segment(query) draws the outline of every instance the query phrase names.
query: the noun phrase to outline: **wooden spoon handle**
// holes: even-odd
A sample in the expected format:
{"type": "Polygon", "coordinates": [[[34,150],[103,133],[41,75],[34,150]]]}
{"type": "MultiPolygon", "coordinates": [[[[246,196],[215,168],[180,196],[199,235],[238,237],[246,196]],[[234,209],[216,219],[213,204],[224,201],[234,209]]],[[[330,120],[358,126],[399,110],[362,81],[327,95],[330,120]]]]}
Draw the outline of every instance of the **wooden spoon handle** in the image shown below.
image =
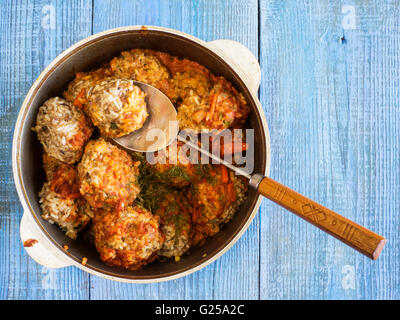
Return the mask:
{"type": "Polygon", "coordinates": [[[258,192],[264,196],[328,233],[372,259],[376,260],[381,252],[386,242],[385,238],[344,217],[287,187],[265,176],[258,185],[258,192]]]}

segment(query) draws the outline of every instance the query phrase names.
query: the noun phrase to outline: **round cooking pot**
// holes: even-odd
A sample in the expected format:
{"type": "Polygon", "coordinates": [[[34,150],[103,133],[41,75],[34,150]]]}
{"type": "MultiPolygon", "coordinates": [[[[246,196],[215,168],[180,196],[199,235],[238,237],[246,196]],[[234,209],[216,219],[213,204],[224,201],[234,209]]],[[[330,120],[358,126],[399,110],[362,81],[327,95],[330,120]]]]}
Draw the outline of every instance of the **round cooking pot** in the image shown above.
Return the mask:
{"type": "Polygon", "coordinates": [[[193,60],[208,68],[212,73],[225,77],[238,91],[242,92],[251,110],[247,126],[255,130],[255,152],[254,171],[268,175],[269,170],[270,144],[267,124],[257,96],[261,73],[257,60],[249,50],[238,42],[227,40],[219,40],[206,42],[184,33],[167,28],[148,26],[134,26],[109,30],[84,39],[63,52],[42,72],[29,91],[23,103],[17,120],[13,139],[12,160],[15,185],[24,210],[20,228],[21,240],[36,239],[37,243],[25,249],[32,258],[40,264],[52,268],[59,268],[73,265],[83,270],[101,277],[113,280],[138,283],[153,282],[175,279],[199,270],[215,260],[228,250],[244,233],[259,209],[261,198],[255,190],[249,190],[247,199],[242,205],[232,220],[222,227],[219,233],[206,241],[205,245],[190,249],[190,254],[182,256],[180,261],[160,262],[156,261],[137,271],[132,271],[108,266],[103,263],[94,247],[84,240],[71,240],[56,226],[42,219],[38,194],[45,180],[44,172],[42,168],[42,148],[35,134],[31,129],[35,124],[38,108],[50,97],[61,96],[69,81],[73,79],[76,72],[87,70],[117,55],[122,51],[137,48],[153,49],[193,60]],[[83,257],[87,257],[87,262],[82,264],[83,257]],[[64,245],[68,245],[68,250],[63,249],[64,245]]]}

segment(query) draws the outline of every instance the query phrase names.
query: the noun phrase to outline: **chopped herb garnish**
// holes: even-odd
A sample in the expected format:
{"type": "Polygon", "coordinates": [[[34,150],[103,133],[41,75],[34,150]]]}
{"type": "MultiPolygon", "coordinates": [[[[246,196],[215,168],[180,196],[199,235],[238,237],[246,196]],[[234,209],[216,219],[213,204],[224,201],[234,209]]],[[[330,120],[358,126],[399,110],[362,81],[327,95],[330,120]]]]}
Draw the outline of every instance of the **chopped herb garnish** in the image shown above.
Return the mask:
{"type": "Polygon", "coordinates": [[[183,168],[177,165],[174,166],[174,167],[169,170],[168,175],[172,178],[181,178],[187,181],[190,181],[190,177],[188,175],[183,169],[183,168]]]}

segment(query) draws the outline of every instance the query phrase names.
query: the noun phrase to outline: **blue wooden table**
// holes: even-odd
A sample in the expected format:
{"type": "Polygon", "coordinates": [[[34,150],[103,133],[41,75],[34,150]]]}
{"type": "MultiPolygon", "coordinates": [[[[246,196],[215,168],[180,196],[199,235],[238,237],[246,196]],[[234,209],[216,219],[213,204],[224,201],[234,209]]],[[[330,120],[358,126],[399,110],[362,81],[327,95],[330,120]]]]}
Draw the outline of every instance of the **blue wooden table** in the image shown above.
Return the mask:
{"type": "Polygon", "coordinates": [[[316,1],[220,0],[216,1],[148,0],[121,1],[109,0],[39,0],[0,1],[0,299],[400,299],[400,1],[316,1]],[[22,211],[13,182],[10,151],[14,124],[23,99],[35,79],[50,61],[72,44],[92,34],[114,27],[143,24],[164,26],[181,30],[207,41],[221,38],[237,40],[247,46],[259,59],[262,69],[262,79],[259,95],[270,127],[272,156],[270,176],[275,179],[386,237],[389,241],[379,259],[373,262],[273,203],[264,200],[260,211],[242,238],[224,256],[200,271],[175,281],[146,285],[116,283],[90,275],[76,268],[48,269],[36,264],[25,252],[19,238],[19,227],[22,211]]]}

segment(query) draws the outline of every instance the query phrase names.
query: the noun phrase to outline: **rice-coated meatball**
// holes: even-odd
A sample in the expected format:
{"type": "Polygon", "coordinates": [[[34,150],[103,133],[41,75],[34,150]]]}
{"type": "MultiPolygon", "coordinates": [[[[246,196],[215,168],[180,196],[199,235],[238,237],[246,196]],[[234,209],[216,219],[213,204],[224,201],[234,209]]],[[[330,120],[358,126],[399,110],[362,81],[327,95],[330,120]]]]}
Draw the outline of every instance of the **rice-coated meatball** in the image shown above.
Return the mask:
{"type": "Polygon", "coordinates": [[[182,99],[191,91],[197,95],[202,96],[210,90],[210,81],[213,81],[215,77],[213,75],[208,69],[196,62],[181,57],[173,56],[163,52],[149,50],[145,50],[146,52],[155,56],[162,64],[166,66],[172,77],[169,81],[163,83],[165,87],[159,88],[162,91],[175,103],[175,102],[179,104],[182,99]]]}
{"type": "Polygon", "coordinates": [[[212,87],[212,85],[208,78],[202,73],[194,70],[187,70],[189,71],[179,72],[174,75],[171,81],[171,86],[174,91],[174,97],[176,101],[179,97],[182,100],[194,94],[200,97],[208,97],[209,94],[212,87]]]}
{"type": "Polygon", "coordinates": [[[67,101],[58,97],[54,97],[46,101],[40,108],[37,116],[36,125],[33,129],[37,134],[38,138],[47,154],[61,161],[71,164],[76,162],[81,158],[84,146],[92,134],[93,128],[90,121],[81,110],[77,108],[67,101]]]}
{"type": "Polygon", "coordinates": [[[43,166],[46,173],[47,180],[51,185],[52,190],[60,194],[64,197],[73,198],[77,198],[81,196],[79,192],[79,186],[77,180],[77,168],[73,165],[64,163],[44,153],[43,158],[43,166]]]}
{"type": "Polygon", "coordinates": [[[152,215],[149,211],[137,206],[132,207],[128,206],[124,210],[117,212],[102,211],[97,213],[94,219],[95,247],[100,254],[100,258],[108,265],[121,267],[132,270],[136,270],[154,260],[157,256],[157,252],[162,246],[164,239],[159,227],[159,217],[152,215]]]}
{"type": "Polygon", "coordinates": [[[229,128],[233,126],[238,127],[242,126],[248,115],[249,109],[242,94],[239,94],[224,78],[219,78],[214,84],[208,95],[202,95],[193,90],[186,91],[186,95],[182,102],[178,107],[178,116],[179,124],[182,129],[191,129],[198,132],[202,130],[208,131],[214,129],[220,130],[229,128]]]}
{"type": "Polygon", "coordinates": [[[80,192],[83,196],[94,209],[103,208],[111,210],[121,210],[126,206],[132,203],[140,191],[137,177],[139,173],[138,167],[141,162],[134,162],[128,154],[114,145],[101,138],[97,140],[91,140],[87,145],[82,160],[78,165],[78,178],[80,185],[80,192]]]}
{"type": "Polygon", "coordinates": [[[198,244],[207,237],[215,235],[219,231],[221,226],[230,220],[240,205],[245,200],[245,196],[247,189],[247,185],[242,177],[237,176],[222,165],[212,165],[210,169],[204,172],[202,179],[192,185],[191,190],[191,196],[194,208],[192,217],[193,229],[193,244],[198,244]]]}
{"type": "Polygon", "coordinates": [[[168,86],[169,73],[166,67],[153,55],[141,49],[135,49],[122,52],[120,56],[112,59],[110,63],[110,67],[115,77],[140,81],[151,85],[163,91],[163,87],[168,86]]]}
{"type": "Polygon", "coordinates": [[[76,239],[79,231],[81,231],[87,224],[90,220],[90,217],[84,212],[91,211],[84,199],[76,198],[64,198],[58,193],[51,191],[51,187],[49,183],[46,182],[43,186],[39,194],[40,199],[39,201],[42,211],[42,218],[53,224],[56,223],[66,234],[66,235],[72,239],[76,239]]]}
{"type": "Polygon", "coordinates": [[[111,73],[109,69],[103,67],[94,71],[86,72],[78,72],[75,77],[73,81],[70,82],[67,89],[63,94],[64,98],[78,108],[85,109],[85,108],[90,90],[98,84],[106,79],[110,79],[111,73]]]}
{"type": "Polygon", "coordinates": [[[209,131],[209,128],[204,124],[210,108],[209,97],[201,97],[193,92],[184,99],[178,107],[177,112],[177,120],[178,118],[180,128],[184,130],[193,130],[197,132],[201,132],[201,130],[209,131]]]}
{"type": "Polygon", "coordinates": [[[42,213],[42,218],[52,223],[56,223],[66,234],[69,238],[76,239],[78,232],[82,230],[93,216],[93,211],[79,192],[79,187],[77,181],[77,172],[74,166],[62,162],[46,155],[44,157],[44,166],[48,181],[43,186],[39,194],[42,213]]]}
{"type": "Polygon", "coordinates": [[[85,110],[93,122],[100,130],[103,136],[116,138],[126,135],[141,128],[148,116],[147,107],[145,100],[145,93],[130,80],[116,79],[112,79],[100,83],[90,90],[87,104],[85,110]]]}
{"type": "Polygon", "coordinates": [[[169,191],[158,201],[157,210],[153,213],[161,218],[160,224],[161,226],[161,230],[165,237],[165,241],[159,253],[160,256],[171,257],[175,257],[175,260],[179,260],[180,256],[189,250],[191,243],[190,239],[191,233],[191,217],[193,209],[183,192],[169,191]]]}
{"type": "Polygon", "coordinates": [[[210,105],[210,111],[207,115],[205,120],[210,127],[218,129],[225,129],[234,126],[238,127],[244,124],[244,122],[247,118],[249,113],[249,108],[242,94],[236,91],[236,90],[231,84],[221,77],[215,83],[210,93],[209,99],[210,105]]]}
{"type": "Polygon", "coordinates": [[[208,77],[203,73],[199,71],[191,69],[186,70],[188,71],[178,72],[173,76],[171,83],[171,89],[170,93],[172,101],[176,103],[178,107],[178,116],[179,124],[182,129],[193,129],[198,131],[198,124],[204,120],[210,108],[208,101],[208,99],[212,85],[208,77]]]}

